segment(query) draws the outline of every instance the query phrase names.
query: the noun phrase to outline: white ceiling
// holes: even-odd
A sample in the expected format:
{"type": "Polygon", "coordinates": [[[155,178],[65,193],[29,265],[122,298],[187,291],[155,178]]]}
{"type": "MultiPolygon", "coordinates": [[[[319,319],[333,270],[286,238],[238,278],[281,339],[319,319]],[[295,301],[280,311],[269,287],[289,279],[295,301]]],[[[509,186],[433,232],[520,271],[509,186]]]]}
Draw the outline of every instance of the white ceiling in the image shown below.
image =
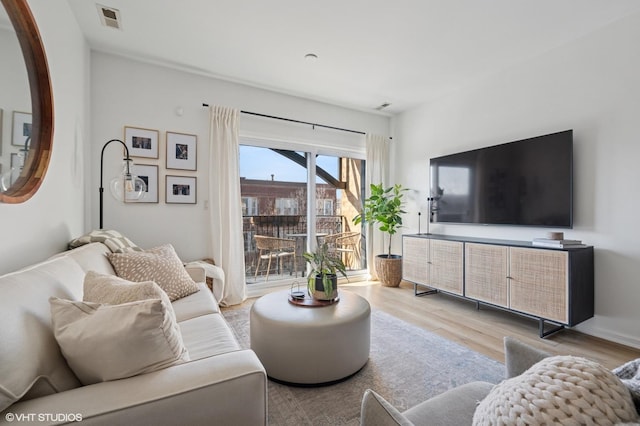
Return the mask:
{"type": "Polygon", "coordinates": [[[451,90],[583,36],[627,15],[640,11],[640,0],[273,0],[104,0],[101,4],[121,10],[122,31],[101,26],[95,2],[87,0],[68,0],[91,47],[96,50],[121,54],[286,93],[370,111],[385,102],[392,103],[385,112],[396,113],[438,97],[451,90]],[[320,58],[312,63],[304,60],[304,54],[312,52],[320,58]]]}

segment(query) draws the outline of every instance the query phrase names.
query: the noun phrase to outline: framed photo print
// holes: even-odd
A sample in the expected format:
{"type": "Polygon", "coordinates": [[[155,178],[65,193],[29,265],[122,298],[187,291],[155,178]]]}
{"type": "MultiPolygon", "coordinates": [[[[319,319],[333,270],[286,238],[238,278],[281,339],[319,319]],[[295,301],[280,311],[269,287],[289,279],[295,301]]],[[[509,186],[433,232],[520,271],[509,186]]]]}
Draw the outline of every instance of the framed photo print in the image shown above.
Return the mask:
{"type": "Polygon", "coordinates": [[[166,175],[166,197],[165,202],[169,203],[196,204],[196,177],[178,176],[166,175]]]}
{"type": "Polygon", "coordinates": [[[13,114],[13,118],[12,139],[11,144],[15,146],[19,146],[24,147],[26,142],[31,139],[32,114],[30,113],[14,111],[13,114]]]}
{"type": "Polygon", "coordinates": [[[166,132],[166,147],[167,151],[166,160],[166,169],[192,170],[197,170],[196,156],[197,154],[197,136],[195,135],[171,132],[166,132]]]}
{"type": "Polygon", "coordinates": [[[132,173],[144,181],[146,185],[146,193],[140,200],[127,200],[128,203],[158,203],[159,190],[158,189],[158,165],[152,165],[134,164],[132,168],[132,173]]]}
{"type": "Polygon", "coordinates": [[[135,157],[154,158],[158,159],[159,131],[157,130],[147,129],[125,126],[125,143],[129,151],[130,156],[135,157]]]}

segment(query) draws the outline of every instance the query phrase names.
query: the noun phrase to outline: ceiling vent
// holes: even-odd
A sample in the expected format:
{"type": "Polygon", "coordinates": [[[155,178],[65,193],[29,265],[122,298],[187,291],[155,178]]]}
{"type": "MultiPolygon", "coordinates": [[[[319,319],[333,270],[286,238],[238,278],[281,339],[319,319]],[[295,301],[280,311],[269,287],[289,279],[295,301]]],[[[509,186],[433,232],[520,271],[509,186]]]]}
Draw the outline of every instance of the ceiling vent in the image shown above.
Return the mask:
{"type": "Polygon", "coordinates": [[[380,111],[390,106],[392,104],[389,102],[385,102],[377,107],[374,109],[380,111]]]}
{"type": "Polygon", "coordinates": [[[119,10],[114,8],[109,7],[98,4],[96,4],[102,25],[111,28],[122,30],[120,14],[119,10]]]}

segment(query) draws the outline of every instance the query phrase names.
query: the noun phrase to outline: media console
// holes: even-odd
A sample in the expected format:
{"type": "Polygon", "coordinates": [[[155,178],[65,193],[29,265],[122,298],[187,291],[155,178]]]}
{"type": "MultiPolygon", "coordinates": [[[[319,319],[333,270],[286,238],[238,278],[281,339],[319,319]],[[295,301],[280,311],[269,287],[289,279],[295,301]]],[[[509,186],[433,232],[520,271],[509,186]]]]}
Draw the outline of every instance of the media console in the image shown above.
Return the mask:
{"type": "Polygon", "coordinates": [[[565,328],[574,326],[594,316],[594,264],[593,247],[584,245],[560,249],[536,247],[531,242],[477,238],[431,234],[403,235],[403,279],[414,284],[415,296],[429,295],[439,291],[475,301],[478,309],[482,303],[539,320],[539,334],[542,338],[565,328]],[[419,292],[417,286],[427,287],[431,290],[419,292]],[[553,325],[551,329],[545,330],[545,323],[553,325]]]}

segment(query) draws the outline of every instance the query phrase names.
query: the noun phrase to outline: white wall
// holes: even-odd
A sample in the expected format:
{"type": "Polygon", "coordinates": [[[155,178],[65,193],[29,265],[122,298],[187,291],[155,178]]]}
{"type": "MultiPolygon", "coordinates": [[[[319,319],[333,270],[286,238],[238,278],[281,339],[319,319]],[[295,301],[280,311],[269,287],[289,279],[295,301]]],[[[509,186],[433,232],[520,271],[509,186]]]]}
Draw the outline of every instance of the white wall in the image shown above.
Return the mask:
{"type": "Polygon", "coordinates": [[[30,0],[29,4],[35,17],[44,43],[50,70],[54,98],[55,128],[52,157],[46,176],[38,192],[27,202],[20,204],[0,204],[0,273],[4,273],[43,259],[56,252],[65,249],[68,241],[84,229],[83,160],[82,145],[85,139],[86,124],[89,52],[75,19],[66,2],[52,2],[48,0],[30,0]]]}
{"type": "MultiPolygon", "coordinates": [[[[160,130],[160,159],[134,158],[136,163],[159,165],[159,204],[119,204],[105,188],[104,203],[104,229],[117,229],[145,248],[168,242],[172,243],[183,260],[191,260],[210,256],[209,229],[207,216],[209,112],[201,104],[220,105],[265,114],[386,135],[389,135],[389,119],[385,116],[352,110],[224,81],[99,52],[93,52],[91,63],[91,109],[92,135],[90,144],[92,171],[88,194],[92,206],[86,229],[99,227],[98,191],[99,183],[100,152],[105,142],[113,138],[123,138],[123,127],[129,126],[160,130]],[[197,135],[197,172],[192,172],[165,169],[166,134],[167,130],[197,135]],[[165,204],[164,182],[167,175],[197,176],[197,205],[165,204]],[[176,114],[176,108],[182,108],[183,115],[176,114]]],[[[253,117],[242,114],[240,118],[240,136],[268,138],[279,141],[306,142],[315,146],[334,146],[350,152],[364,152],[364,136],[345,133],[253,117]]],[[[104,169],[104,187],[119,172],[122,150],[114,142],[105,150],[104,169]]]]}
{"type": "MultiPolygon", "coordinates": [[[[639,185],[640,131],[640,51],[636,48],[640,35],[640,14],[636,14],[572,43],[520,64],[483,81],[468,86],[445,98],[402,114],[395,119],[395,180],[417,191],[412,192],[405,233],[418,232],[417,211],[423,212],[422,232],[425,232],[428,189],[428,160],[432,157],[569,129],[574,129],[574,229],[564,231],[568,238],[580,239],[595,247],[595,317],[577,327],[583,332],[640,347],[640,235],[637,214],[640,209],[639,185]]],[[[435,225],[431,232],[459,235],[527,240],[544,235],[548,229],[487,226],[435,225]]]]}

